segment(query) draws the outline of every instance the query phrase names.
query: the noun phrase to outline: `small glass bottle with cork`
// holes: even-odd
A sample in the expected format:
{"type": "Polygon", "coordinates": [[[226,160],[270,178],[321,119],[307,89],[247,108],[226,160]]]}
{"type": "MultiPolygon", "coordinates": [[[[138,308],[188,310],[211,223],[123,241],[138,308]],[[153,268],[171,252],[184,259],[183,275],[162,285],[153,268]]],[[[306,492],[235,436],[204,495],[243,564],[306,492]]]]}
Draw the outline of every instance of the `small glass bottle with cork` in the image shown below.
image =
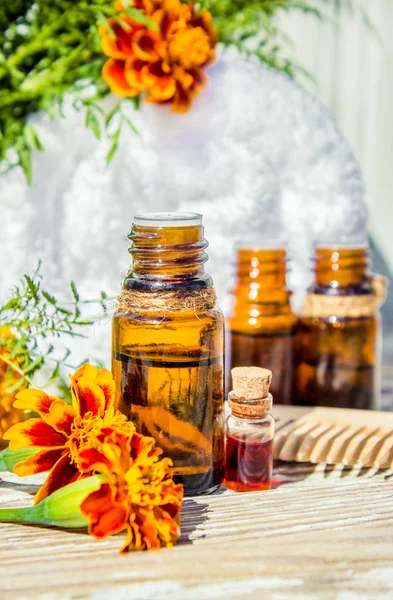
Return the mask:
{"type": "Polygon", "coordinates": [[[232,412],[227,419],[226,442],[225,484],[228,489],[239,492],[259,491],[271,488],[273,462],[273,441],[275,428],[274,419],[269,413],[272,407],[273,399],[269,391],[273,373],[267,369],[256,367],[238,367],[232,369],[233,391],[229,393],[229,406],[232,412]]]}

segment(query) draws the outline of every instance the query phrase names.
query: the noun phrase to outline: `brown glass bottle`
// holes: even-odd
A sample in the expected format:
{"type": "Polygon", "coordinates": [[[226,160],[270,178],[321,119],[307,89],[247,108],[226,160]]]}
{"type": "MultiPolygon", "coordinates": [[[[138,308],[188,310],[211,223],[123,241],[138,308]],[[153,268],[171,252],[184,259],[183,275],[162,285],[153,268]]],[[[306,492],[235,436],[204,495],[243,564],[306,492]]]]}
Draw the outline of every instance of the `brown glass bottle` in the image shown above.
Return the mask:
{"type": "MultiPolygon", "coordinates": [[[[237,281],[234,293],[235,300],[232,315],[228,322],[228,333],[230,349],[229,360],[230,368],[242,366],[257,366],[267,368],[274,373],[271,390],[277,404],[291,404],[295,369],[294,361],[297,320],[291,309],[289,300],[291,293],[286,284],[286,252],[282,249],[262,249],[256,250],[243,248],[237,251],[237,281]]],[[[229,388],[229,381],[227,381],[227,391],[229,388]]]]}
{"type": "Polygon", "coordinates": [[[378,391],[377,360],[379,341],[379,321],[369,269],[368,252],[366,247],[348,248],[322,247],[315,250],[315,283],[309,291],[300,328],[300,345],[297,384],[297,404],[312,406],[328,406],[346,408],[369,409],[376,408],[378,391]]]}
{"type": "Polygon", "coordinates": [[[131,232],[133,264],[132,269],[126,278],[113,321],[113,369],[117,390],[117,403],[121,411],[134,421],[139,432],[154,437],[166,456],[173,460],[175,480],[184,484],[187,495],[209,492],[221,484],[223,477],[224,447],[223,422],[223,315],[216,306],[212,280],[204,271],[206,242],[203,235],[202,219],[201,215],[155,213],[137,216],[131,232]]]}

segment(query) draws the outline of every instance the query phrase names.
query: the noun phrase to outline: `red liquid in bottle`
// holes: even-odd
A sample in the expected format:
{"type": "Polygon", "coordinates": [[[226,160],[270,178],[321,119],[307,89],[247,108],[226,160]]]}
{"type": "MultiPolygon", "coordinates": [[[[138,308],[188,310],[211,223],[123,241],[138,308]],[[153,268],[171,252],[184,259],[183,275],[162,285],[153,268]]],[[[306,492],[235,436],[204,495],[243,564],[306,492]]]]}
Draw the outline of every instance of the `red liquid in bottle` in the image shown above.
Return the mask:
{"type": "Polygon", "coordinates": [[[226,457],[225,484],[228,489],[239,492],[256,491],[266,490],[271,488],[273,461],[273,440],[266,441],[262,442],[258,440],[250,439],[243,436],[239,437],[232,436],[228,436],[226,443],[226,457]]]}

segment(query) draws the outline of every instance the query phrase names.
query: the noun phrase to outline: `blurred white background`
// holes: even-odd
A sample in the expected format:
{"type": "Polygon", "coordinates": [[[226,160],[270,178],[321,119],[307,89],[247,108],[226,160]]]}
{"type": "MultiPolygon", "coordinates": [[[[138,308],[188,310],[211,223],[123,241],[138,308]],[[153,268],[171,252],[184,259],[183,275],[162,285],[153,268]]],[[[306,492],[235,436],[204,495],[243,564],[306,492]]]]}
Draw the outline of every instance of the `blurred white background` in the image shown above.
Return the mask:
{"type": "Polygon", "coordinates": [[[370,228],[373,239],[393,272],[393,205],[392,201],[393,185],[393,0],[360,0],[360,4],[376,29],[376,33],[366,27],[360,16],[352,16],[346,11],[335,8],[332,1],[332,26],[322,23],[311,17],[292,12],[283,18],[283,27],[295,43],[295,48],[290,49],[300,64],[313,74],[317,83],[303,79],[302,83],[330,108],[351,145],[360,164],[367,190],[366,198],[370,214],[370,228]]]}

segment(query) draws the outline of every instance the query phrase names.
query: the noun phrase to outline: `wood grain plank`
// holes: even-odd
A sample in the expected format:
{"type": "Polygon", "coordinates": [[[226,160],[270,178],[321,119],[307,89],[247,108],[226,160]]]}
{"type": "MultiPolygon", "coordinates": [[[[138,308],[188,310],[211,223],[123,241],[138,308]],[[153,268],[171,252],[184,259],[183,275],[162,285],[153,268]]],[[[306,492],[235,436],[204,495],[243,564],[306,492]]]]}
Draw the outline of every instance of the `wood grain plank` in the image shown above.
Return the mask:
{"type": "MultiPolygon", "coordinates": [[[[339,593],[351,593],[350,598],[393,598],[393,480],[386,471],[376,473],[366,469],[358,472],[338,471],[307,466],[282,465],[275,475],[298,477],[298,481],[281,485],[272,491],[249,494],[221,493],[206,497],[185,500],[182,515],[182,539],[174,549],[120,556],[117,552],[121,544],[121,535],[100,542],[91,538],[83,532],[69,532],[8,524],[0,525],[0,600],[152,600],[195,600],[215,598],[259,598],[279,600],[290,598],[336,598],[339,593]]],[[[3,505],[15,502],[15,494],[0,487],[0,501],[3,505]]],[[[18,503],[30,498],[18,491],[18,503]]]]}

